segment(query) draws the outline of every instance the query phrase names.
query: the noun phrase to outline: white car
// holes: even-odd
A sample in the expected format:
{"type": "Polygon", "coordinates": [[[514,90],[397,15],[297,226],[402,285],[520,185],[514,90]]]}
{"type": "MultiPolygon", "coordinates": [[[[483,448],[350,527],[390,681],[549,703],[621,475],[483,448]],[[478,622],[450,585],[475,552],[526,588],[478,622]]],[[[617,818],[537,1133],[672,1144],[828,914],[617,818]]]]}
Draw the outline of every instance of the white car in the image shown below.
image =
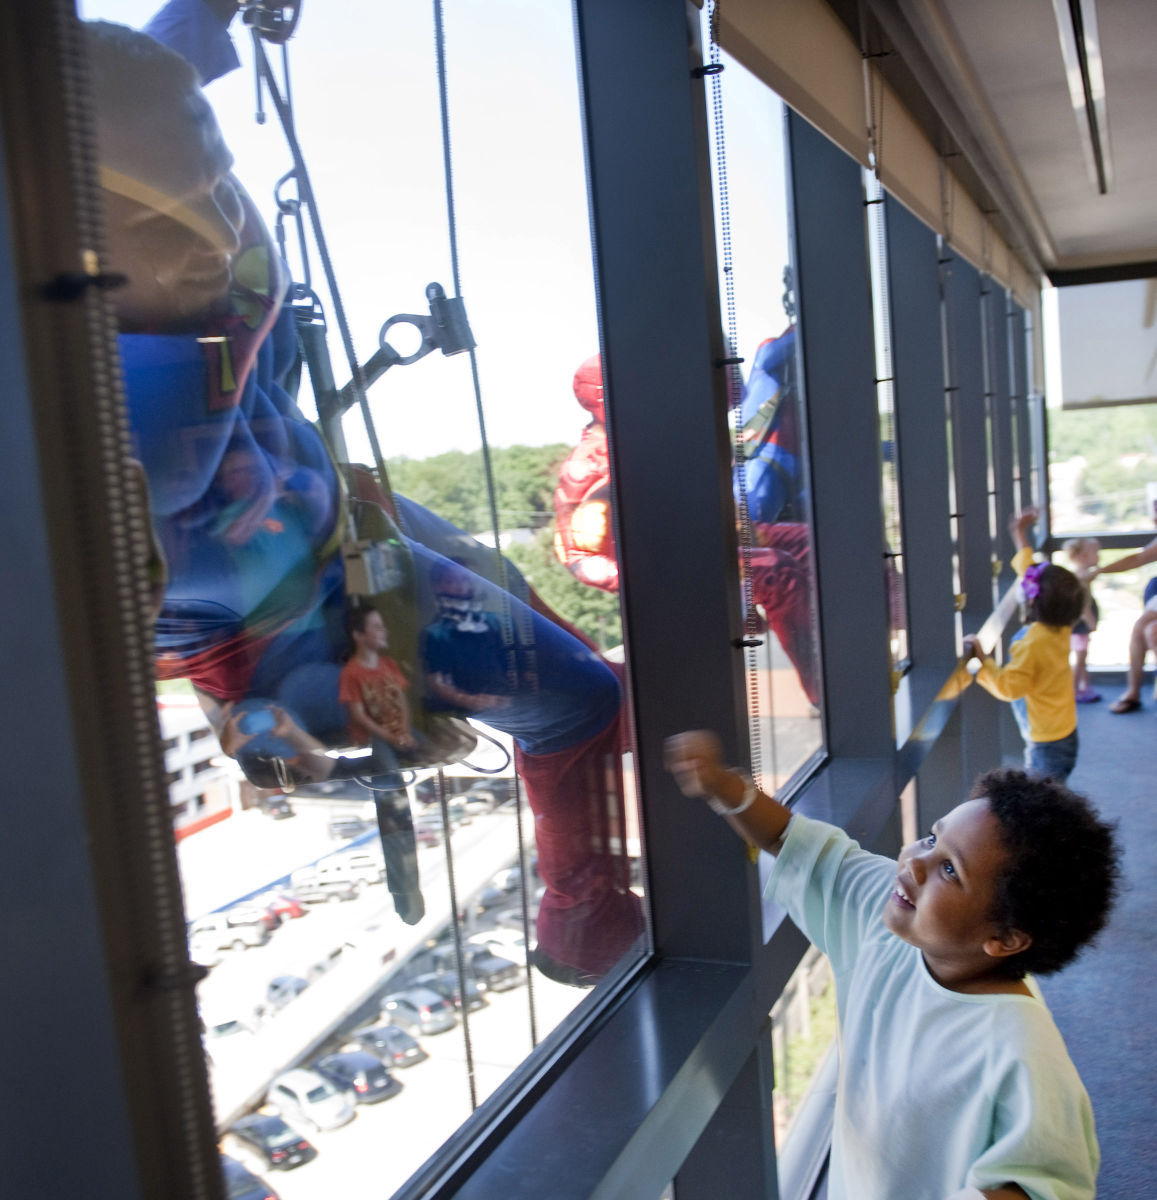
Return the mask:
{"type": "Polygon", "coordinates": [[[274,1079],[267,1094],[267,1100],[288,1123],[311,1130],[331,1130],[346,1124],[356,1116],[356,1109],[344,1091],[338,1089],[319,1073],[307,1068],[297,1068],[286,1072],[274,1079]]]}
{"type": "Polygon", "coordinates": [[[527,965],[527,948],[525,938],[519,929],[500,927],[469,935],[466,940],[470,945],[489,947],[497,954],[523,966],[527,965]]]}

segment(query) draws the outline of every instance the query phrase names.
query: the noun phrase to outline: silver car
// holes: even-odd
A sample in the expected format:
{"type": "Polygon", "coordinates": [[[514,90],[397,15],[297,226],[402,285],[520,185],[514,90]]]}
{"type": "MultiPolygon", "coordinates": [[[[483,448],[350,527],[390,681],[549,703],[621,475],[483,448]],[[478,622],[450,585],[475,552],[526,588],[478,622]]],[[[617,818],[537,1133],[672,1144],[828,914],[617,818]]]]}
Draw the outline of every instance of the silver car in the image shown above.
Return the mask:
{"type": "Polygon", "coordinates": [[[312,1130],[329,1130],[342,1126],[354,1118],[356,1110],[346,1094],[317,1072],[307,1068],[297,1068],[283,1073],[274,1080],[267,1094],[267,1102],[274,1106],[282,1117],[292,1124],[312,1130]]]}
{"type": "Polygon", "coordinates": [[[451,1029],[457,1024],[457,1017],[452,1003],[428,988],[416,987],[386,996],[381,1003],[381,1011],[384,1018],[416,1035],[434,1034],[451,1029]]]}

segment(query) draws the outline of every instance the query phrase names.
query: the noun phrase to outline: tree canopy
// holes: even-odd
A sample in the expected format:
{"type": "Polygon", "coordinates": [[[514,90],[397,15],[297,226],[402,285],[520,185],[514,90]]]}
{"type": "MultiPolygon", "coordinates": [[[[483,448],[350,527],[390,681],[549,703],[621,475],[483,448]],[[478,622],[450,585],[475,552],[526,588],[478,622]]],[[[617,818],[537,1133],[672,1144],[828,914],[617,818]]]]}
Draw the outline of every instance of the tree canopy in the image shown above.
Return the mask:
{"type": "MultiPolygon", "coordinates": [[[[532,540],[509,545],[505,552],[547,604],[602,646],[613,646],[622,642],[618,597],[579,583],[557,559],[553,550],[553,496],[560,466],[573,447],[560,443],[537,447],[520,445],[489,450],[500,531],[527,529],[534,531],[532,540]]],[[[490,533],[492,524],[481,449],[470,452],[452,451],[420,460],[400,458],[387,461],[391,487],[471,534],[490,533]]]]}
{"type": "Polygon", "coordinates": [[[1082,459],[1076,490],[1082,509],[1106,529],[1150,523],[1145,508],[1145,484],[1157,481],[1157,404],[1089,409],[1050,411],[1049,416],[1049,455],[1051,464],[1082,459]]]}

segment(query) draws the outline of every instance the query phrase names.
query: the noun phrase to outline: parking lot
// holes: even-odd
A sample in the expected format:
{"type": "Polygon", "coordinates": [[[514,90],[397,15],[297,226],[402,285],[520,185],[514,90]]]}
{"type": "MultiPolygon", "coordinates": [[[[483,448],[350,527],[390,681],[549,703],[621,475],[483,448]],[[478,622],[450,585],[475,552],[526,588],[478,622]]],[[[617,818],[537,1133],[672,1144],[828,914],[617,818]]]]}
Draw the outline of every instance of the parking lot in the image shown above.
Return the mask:
{"type": "MultiPolygon", "coordinates": [[[[405,925],[394,912],[389,891],[381,884],[364,887],[356,900],[310,905],[305,916],[283,921],[263,947],[225,951],[197,991],[205,1021],[234,1018],[250,1023],[254,1032],[209,1040],[210,1073],[219,1121],[222,1125],[262,1100],[268,1080],[285,1067],[307,1063],[343,1045],[352,1029],[378,1021],[380,998],[423,964],[412,961],[445,932],[451,912],[446,848],[442,844],[419,848],[419,867],[427,914],[416,926],[405,925]],[[263,1014],[269,981],[278,976],[301,976],[310,985],[276,1012],[263,1014]]],[[[419,1037],[428,1059],[396,1074],[404,1089],[393,1098],[360,1107],[352,1123],[328,1133],[299,1129],[320,1151],[314,1160],[287,1172],[260,1171],[283,1200],[338,1195],[390,1196],[532,1050],[531,1003],[539,1041],[586,995],[535,975],[507,991],[485,993],[486,1005],[447,1032],[419,1037]]],[[[333,807],[302,803],[293,819],[275,821],[256,812],[245,812],[181,843],[179,851],[188,915],[199,915],[284,878],[301,865],[342,848],[326,832],[333,807]]],[[[472,900],[518,858],[517,827],[512,807],[474,816],[452,834],[453,868],[459,908],[473,910],[472,900]]],[[[466,934],[493,928],[493,909],[464,926],[466,934]]],[[[518,932],[493,935],[517,941],[518,932]]],[[[525,952],[506,947],[511,958],[525,952]]]]}

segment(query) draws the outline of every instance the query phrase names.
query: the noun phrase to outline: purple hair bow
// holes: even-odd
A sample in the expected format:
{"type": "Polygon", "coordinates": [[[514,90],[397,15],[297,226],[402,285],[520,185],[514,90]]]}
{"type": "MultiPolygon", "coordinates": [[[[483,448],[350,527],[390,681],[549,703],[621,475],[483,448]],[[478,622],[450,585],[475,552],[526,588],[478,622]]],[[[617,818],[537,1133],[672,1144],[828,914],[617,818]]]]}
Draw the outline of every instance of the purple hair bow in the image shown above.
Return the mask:
{"type": "Polygon", "coordinates": [[[1042,563],[1029,566],[1024,574],[1022,581],[1022,591],[1026,602],[1032,602],[1038,597],[1040,589],[1040,577],[1047,564],[1042,563]]]}

